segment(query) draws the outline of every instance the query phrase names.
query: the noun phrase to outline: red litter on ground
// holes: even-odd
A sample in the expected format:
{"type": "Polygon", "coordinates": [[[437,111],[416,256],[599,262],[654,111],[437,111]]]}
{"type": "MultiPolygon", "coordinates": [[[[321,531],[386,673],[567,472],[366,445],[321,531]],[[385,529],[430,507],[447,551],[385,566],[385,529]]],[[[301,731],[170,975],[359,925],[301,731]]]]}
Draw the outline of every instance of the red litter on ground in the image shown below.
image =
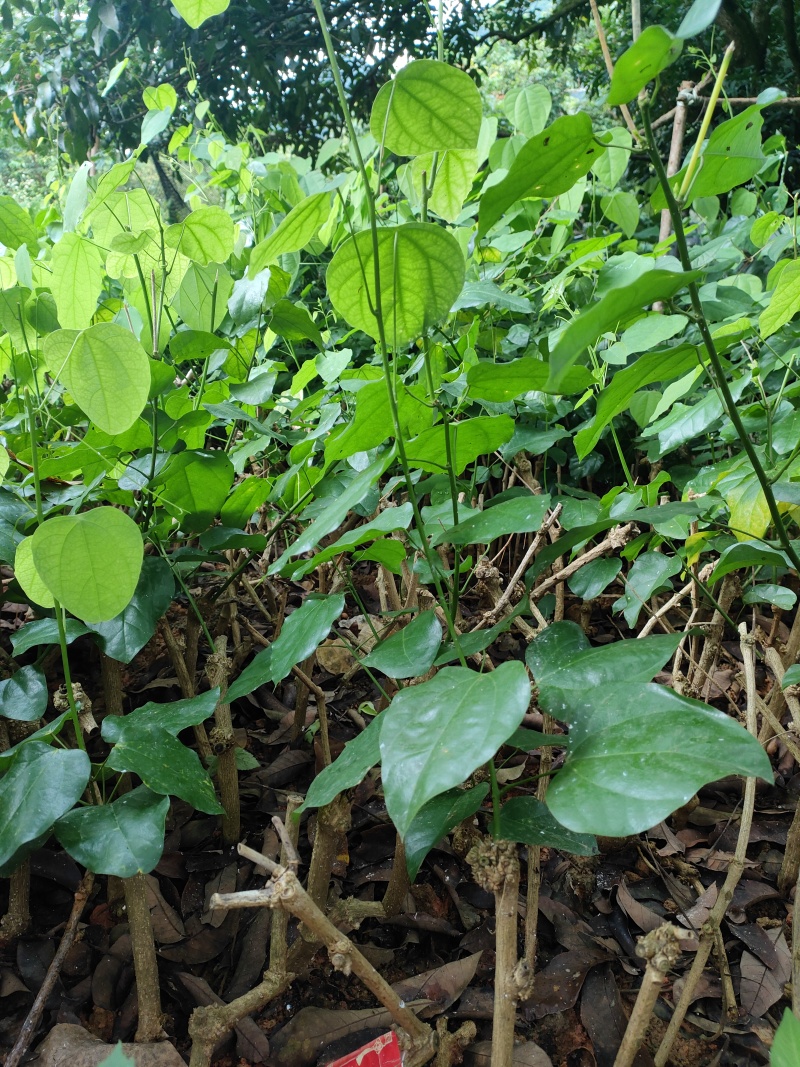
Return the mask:
{"type": "Polygon", "coordinates": [[[395,1032],[389,1032],[377,1038],[342,1058],[330,1062],[326,1067],[401,1067],[402,1061],[401,1052],[395,1032]]]}

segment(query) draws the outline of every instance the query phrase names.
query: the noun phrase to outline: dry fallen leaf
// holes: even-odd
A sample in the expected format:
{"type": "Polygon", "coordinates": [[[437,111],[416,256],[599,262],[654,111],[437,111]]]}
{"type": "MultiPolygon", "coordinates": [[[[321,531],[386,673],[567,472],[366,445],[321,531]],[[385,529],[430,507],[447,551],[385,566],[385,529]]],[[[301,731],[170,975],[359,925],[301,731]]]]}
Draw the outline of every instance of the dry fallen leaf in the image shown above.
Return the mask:
{"type": "MultiPolygon", "coordinates": [[[[514,1046],[512,1062],[513,1067],[553,1067],[552,1061],[540,1046],[532,1042],[514,1046]]],[[[464,1053],[463,1061],[466,1067],[490,1067],[492,1056],[492,1041],[481,1041],[467,1047],[464,1053]]]]}

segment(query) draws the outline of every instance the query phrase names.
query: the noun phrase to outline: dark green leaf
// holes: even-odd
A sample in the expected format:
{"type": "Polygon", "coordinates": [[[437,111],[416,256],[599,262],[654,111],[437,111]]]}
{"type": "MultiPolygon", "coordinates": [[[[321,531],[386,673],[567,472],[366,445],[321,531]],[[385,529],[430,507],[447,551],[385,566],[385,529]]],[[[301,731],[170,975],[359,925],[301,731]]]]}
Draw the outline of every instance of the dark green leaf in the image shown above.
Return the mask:
{"type": "Polygon", "coordinates": [[[10,748],[0,753],[0,773],[6,770],[24,745],[34,742],[44,742],[48,743],[61,732],[67,720],[71,720],[71,711],[67,710],[40,729],[29,735],[10,748]]]}
{"type": "Polygon", "coordinates": [[[345,745],[343,752],[327,767],[315,777],[309,789],[303,804],[298,811],[325,806],[344,790],[352,788],[359,784],[371,768],[377,765],[380,761],[379,737],[384,719],[380,714],[370,722],[366,729],[345,745]]]}
{"type": "Polygon", "coordinates": [[[432,547],[445,542],[455,545],[474,544],[489,544],[498,538],[509,534],[528,533],[539,529],[550,504],[550,496],[544,494],[523,496],[504,501],[494,506],[489,507],[455,526],[436,532],[431,541],[432,547]]]}
{"type": "Polygon", "coordinates": [[[403,690],[397,694],[386,711],[380,742],[382,770],[387,809],[399,833],[404,837],[420,808],[434,797],[458,785],[492,756],[520,723],[530,701],[530,686],[523,664],[515,661],[504,663],[491,673],[481,675],[466,668],[445,668],[429,681],[403,690]]]}
{"type": "Polygon", "coordinates": [[[144,784],[156,793],[180,797],[196,809],[211,814],[221,814],[224,810],[217,801],[212,783],[195,752],[185,746],[164,728],[153,723],[141,723],[136,730],[124,735],[113,747],[107,759],[107,766],[121,772],[128,771],[138,775],[144,784]]]}
{"type": "Polygon", "coordinates": [[[406,834],[405,843],[406,863],[410,879],[414,881],[421,865],[428,852],[457,825],[472,816],[480,807],[489,790],[488,783],[482,783],[467,790],[453,789],[431,799],[416,814],[406,834]]]}
{"type": "Polygon", "coordinates": [[[142,569],[133,597],[121,614],[106,622],[91,624],[90,629],[98,635],[100,644],[105,654],[123,663],[129,663],[152,637],[159,619],[163,616],[171,602],[174,592],[174,580],[169,566],[162,558],[145,556],[142,569]]]}
{"type": "Polygon", "coordinates": [[[107,715],[103,721],[101,731],[103,739],[111,743],[133,737],[142,726],[156,725],[175,737],[183,730],[203,722],[214,714],[220,695],[220,688],[214,688],[195,697],[183,699],[165,704],[150,702],[125,715],[107,715]]]}
{"type": "Polygon", "coordinates": [[[432,666],[441,645],[442,637],[441,625],[434,611],[423,611],[398,632],[379,644],[364,660],[364,665],[395,679],[403,679],[424,675],[432,666]]]}
{"type": "Polygon", "coordinates": [[[666,583],[668,579],[678,573],[682,568],[682,560],[678,557],[670,557],[655,551],[650,551],[638,556],[627,576],[624,594],[612,604],[612,611],[622,611],[628,626],[632,628],[636,623],[642,608],[653,594],[666,583]]]}
{"type": "Polygon", "coordinates": [[[596,598],[617,576],[622,568],[622,562],[618,559],[597,559],[581,568],[569,578],[567,583],[570,591],[584,600],[590,600],[596,598]]]}
{"type": "Polygon", "coordinates": [[[712,586],[727,574],[733,571],[750,567],[764,566],[785,569],[791,569],[792,565],[788,558],[781,550],[759,541],[741,541],[723,550],[708,583],[712,586]]]}
{"type": "MultiPolygon", "coordinates": [[[[514,421],[507,415],[481,416],[450,424],[449,430],[451,442],[452,470],[457,475],[463,472],[467,465],[482,455],[489,454],[511,439],[515,429],[514,421]]],[[[447,470],[446,431],[442,424],[425,431],[406,444],[409,465],[434,473],[447,470]]]]}
{"type": "Polygon", "coordinates": [[[44,713],[48,703],[48,691],[45,676],[39,668],[32,666],[24,666],[15,672],[11,677],[0,682],[0,717],[27,722],[38,720],[44,713]]]}
{"type": "MultiPolygon", "coordinates": [[[[468,394],[472,397],[497,403],[507,402],[534,390],[550,392],[549,384],[550,368],[548,363],[533,357],[521,357],[510,363],[500,364],[484,361],[471,366],[467,372],[468,394]]],[[[585,367],[573,367],[565,374],[557,392],[567,395],[583,391],[591,384],[592,376],[585,367]]]]}
{"type": "Polygon", "coordinates": [[[0,877],[8,877],[49,833],[54,822],[71,809],[83,792],[89,780],[91,766],[87,753],[77,749],[56,749],[40,742],[30,742],[21,746],[8,771],[0,781],[0,810],[4,814],[0,826],[0,877]]]}
{"type": "Polygon", "coordinates": [[[795,685],[800,685],[800,664],[793,664],[786,669],[782,681],[782,688],[786,688],[795,685]]]}
{"type": "MultiPolygon", "coordinates": [[[[10,637],[14,655],[18,656],[38,645],[54,645],[59,643],[58,625],[55,619],[45,618],[28,623],[10,637]]],[[[71,643],[79,637],[92,631],[76,620],[66,618],[65,627],[67,644],[71,643]]]]}
{"type": "Polygon", "coordinates": [[[55,836],[75,861],[96,873],[128,878],[137,873],[149,873],[159,861],[164,847],[164,828],[169,805],[168,797],[156,794],[143,785],[107,804],[74,809],[63,816],[54,827],[55,836]]]}
{"type": "Polygon", "coordinates": [[[344,534],[334,543],[321,551],[311,559],[300,563],[291,570],[292,581],[298,581],[321,564],[335,558],[340,554],[353,552],[359,545],[380,535],[398,530],[407,530],[413,518],[413,512],[411,504],[407,502],[398,506],[385,509],[375,519],[344,534]]]}
{"type": "Polygon", "coordinates": [[[544,747],[564,746],[566,738],[562,735],[546,734],[523,727],[518,727],[504,744],[529,752],[544,747]]]}
{"type": "Polygon", "coordinates": [[[597,853],[597,845],[593,835],[576,833],[566,828],[557,821],[545,805],[531,795],[510,798],[499,810],[499,825],[497,835],[499,839],[532,845],[555,848],[577,855],[593,855],[597,853]]]}

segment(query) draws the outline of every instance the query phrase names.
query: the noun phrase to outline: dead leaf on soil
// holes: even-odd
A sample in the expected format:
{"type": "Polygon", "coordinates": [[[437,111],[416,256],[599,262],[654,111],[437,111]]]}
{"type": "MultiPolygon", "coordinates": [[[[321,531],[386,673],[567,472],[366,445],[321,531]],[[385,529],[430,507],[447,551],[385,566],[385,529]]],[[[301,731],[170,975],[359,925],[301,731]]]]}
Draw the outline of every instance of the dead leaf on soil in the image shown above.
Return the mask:
{"type": "MultiPolygon", "coordinates": [[[[102,1042],[80,1026],[71,1024],[57,1024],[37,1049],[39,1067],[96,1067],[114,1051],[114,1046],[102,1042]]],[[[121,1044],[121,1051],[139,1067],[185,1067],[184,1062],[172,1044],[165,1042],[121,1044]]]]}
{"type": "Polygon", "coordinates": [[[185,938],[186,932],[184,925],[179,915],[166,901],[161,893],[157,879],[150,875],[146,875],[146,884],[147,901],[151,916],[151,921],[156,942],[160,944],[173,944],[185,938]]]}
{"type": "Polygon", "coordinates": [[[393,987],[396,993],[405,1001],[427,1000],[431,1003],[418,1013],[421,1018],[429,1018],[446,1010],[459,998],[474,978],[482,953],[478,952],[466,958],[450,963],[416,976],[394,983],[393,987]]]}
{"type": "Polygon", "coordinates": [[[646,933],[658,928],[664,924],[666,920],[634,898],[623,878],[617,885],[616,901],[622,910],[640,929],[646,933]]]}
{"type": "Polygon", "coordinates": [[[585,947],[580,949],[568,951],[557,956],[542,970],[535,976],[532,1002],[536,1018],[565,1011],[573,1006],[576,1002],[587,974],[591,968],[609,959],[608,953],[598,948],[585,947]]]}
{"type": "MultiPolygon", "coordinates": [[[[237,1037],[237,1054],[249,1062],[267,1062],[270,1054],[270,1042],[252,1018],[246,1016],[237,1023],[235,1028],[237,1037]]],[[[183,972],[177,976],[199,1006],[224,1003],[222,999],[216,995],[206,981],[194,975],[183,972]]]]}
{"type": "MultiPolygon", "coordinates": [[[[581,996],[580,1019],[592,1042],[597,1067],[613,1067],[628,1021],[622,1005],[621,998],[611,966],[603,966],[592,970],[586,978],[581,996]]],[[[633,1062],[633,1067],[653,1067],[652,1055],[645,1049],[640,1049],[633,1062]]]]}
{"type": "MultiPolygon", "coordinates": [[[[553,1067],[552,1061],[540,1046],[532,1042],[514,1046],[512,1062],[513,1067],[553,1067]]],[[[465,1067],[491,1067],[492,1041],[482,1041],[471,1045],[464,1051],[464,1061],[465,1067]]]]}
{"type": "Polygon", "coordinates": [[[302,1008],[271,1040],[270,1067],[311,1067],[315,1062],[321,1050],[338,1039],[367,1028],[381,1026],[389,1027],[393,1021],[390,1013],[383,1008],[355,1010],[336,1010],[313,1007],[302,1008]]]}
{"type": "Polygon", "coordinates": [[[699,930],[707,920],[718,896],[718,886],[713,882],[696,900],[692,906],[684,911],[677,913],[676,918],[683,925],[695,931],[699,930]]]}
{"type": "Polygon", "coordinates": [[[774,945],[777,959],[776,966],[772,968],[765,966],[758,958],[747,951],[743,952],[740,964],[741,971],[740,1002],[743,1009],[753,1016],[762,1017],[784,994],[784,986],[791,976],[791,955],[782,930],[777,928],[765,932],[774,945]]]}

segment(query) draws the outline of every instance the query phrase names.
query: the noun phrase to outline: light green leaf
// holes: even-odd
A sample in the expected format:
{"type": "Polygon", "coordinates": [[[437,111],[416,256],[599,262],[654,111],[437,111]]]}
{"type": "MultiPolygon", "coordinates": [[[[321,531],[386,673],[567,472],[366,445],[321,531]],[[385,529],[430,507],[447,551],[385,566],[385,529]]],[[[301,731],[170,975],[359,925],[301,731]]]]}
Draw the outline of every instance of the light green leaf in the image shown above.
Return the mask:
{"type": "Polygon", "coordinates": [[[32,537],[27,537],[17,544],[13,563],[14,569],[14,576],[25,593],[33,602],[47,609],[53,608],[55,604],[53,597],[49,590],[40,577],[34,565],[32,553],[32,537]]]}
{"type": "Polygon", "coordinates": [[[142,723],[138,729],[115,744],[107,758],[106,765],[115,771],[135,773],[154,792],[165,796],[174,795],[184,800],[198,810],[210,814],[222,814],[224,810],[217,801],[211,780],[195,752],[185,746],[164,728],[153,723],[142,723]]]}
{"type": "Polygon", "coordinates": [[[760,482],[752,468],[736,471],[720,482],[718,488],[729,508],[729,523],[730,529],[740,541],[763,537],[771,522],[771,514],[760,482]]]}
{"type": "Polygon", "coordinates": [[[159,862],[164,846],[165,819],[170,805],[168,797],[158,795],[143,785],[107,804],[74,809],[61,817],[54,827],[55,836],[71,857],[78,863],[97,874],[114,875],[121,878],[129,878],[138,873],[149,873],[159,862]]]}
{"type": "Polygon", "coordinates": [[[793,319],[800,310],[800,260],[790,260],[781,272],[778,282],[767,307],[759,317],[759,327],[762,339],[768,338],[784,325],[793,319]]]}
{"type": "MultiPolygon", "coordinates": [[[[93,164],[86,160],[77,170],[70,184],[64,209],[63,222],[65,234],[74,231],[86,207],[88,200],[88,178],[93,164]]],[[[70,324],[62,323],[66,326],[70,324]]]]}
{"type": "Polygon", "coordinates": [[[645,28],[636,41],[616,62],[607,101],[608,106],[616,106],[629,103],[642,89],[662,71],[675,62],[681,53],[683,45],[683,38],[674,36],[662,26],[654,25],[645,28]]]}
{"type": "Polygon", "coordinates": [[[180,223],[176,223],[165,230],[164,239],[166,245],[177,250],[190,259],[204,266],[210,263],[224,263],[232,253],[235,240],[235,226],[232,218],[223,208],[216,206],[198,208],[193,211],[180,223]]]}
{"type": "Polygon", "coordinates": [[[399,530],[407,530],[411,523],[413,516],[412,505],[407,502],[398,506],[385,509],[373,520],[344,534],[335,542],[318,553],[313,557],[295,566],[290,566],[290,576],[293,581],[298,581],[321,564],[335,558],[342,553],[351,553],[360,545],[381,535],[399,530]]]}
{"type": "Polygon", "coordinates": [[[157,87],[149,86],[144,89],[142,95],[143,102],[148,111],[160,111],[166,108],[173,112],[177,106],[178,100],[177,93],[173,86],[168,83],[161,83],[157,87]]]}
{"type": "Polygon", "coordinates": [[[32,539],[33,561],[40,576],[56,599],[72,614],[85,621],[96,622],[112,619],[126,607],[134,594],[142,567],[143,545],[140,529],[127,514],[113,507],[99,507],[76,515],[47,518],[37,529],[32,539]]]}
{"type": "Polygon", "coordinates": [[[337,594],[305,600],[303,604],[286,619],[279,636],[270,646],[258,654],[228,690],[227,699],[231,701],[247,695],[260,686],[269,682],[278,683],[288,675],[292,667],[300,663],[313,653],[328,634],[334,622],[344,610],[344,595],[337,594]]]}
{"type": "Polygon", "coordinates": [[[618,225],[626,237],[632,237],[639,225],[639,204],[635,195],[627,191],[617,190],[614,193],[601,197],[601,208],[605,216],[612,222],[618,225]]]}
{"type": "Polygon", "coordinates": [[[497,184],[485,190],[481,199],[479,232],[484,235],[510,206],[523,197],[551,198],[566,192],[586,173],[607,148],[596,144],[590,118],[582,112],[575,115],[562,116],[539,134],[529,140],[518,153],[505,178],[497,184]]]}
{"type": "Polygon", "coordinates": [[[94,623],[90,628],[97,636],[104,654],[123,663],[129,663],[152,637],[159,619],[166,613],[174,594],[175,584],[169,565],[160,557],[145,557],[137,585],[131,600],[121,613],[109,621],[94,623]]]}
{"type": "MultiPolygon", "coordinates": [[[[463,285],[465,272],[464,258],[456,238],[436,224],[410,223],[397,227],[383,227],[377,233],[381,299],[387,343],[393,346],[405,344],[446,318],[463,285]]],[[[372,235],[365,229],[344,242],[333,257],[327,272],[328,293],[336,310],[348,323],[375,338],[379,336],[377,320],[371,308],[376,304],[375,274],[372,235]]]]}
{"type": "Polygon", "coordinates": [[[531,845],[554,848],[577,855],[589,856],[598,853],[597,844],[593,835],[575,833],[559,823],[544,804],[533,796],[519,796],[510,798],[500,809],[497,835],[499,839],[531,845]]]}
{"type": "Polygon", "coordinates": [[[575,447],[579,458],[583,459],[596,447],[604,429],[614,417],[628,408],[632,398],[637,391],[656,381],[667,381],[678,377],[697,365],[698,357],[697,350],[692,345],[681,345],[673,349],[649,353],[641,357],[631,366],[616,373],[610,382],[599,395],[595,415],[575,434],[575,447]]]}
{"type": "Polygon", "coordinates": [[[523,664],[510,660],[488,674],[479,674],[464,668],[444,668],[430,681],[402,690],[382,714],[385,718],[380,737],[382,772],[387,809],[402,838],[406,835],[418,811],[432,798],[458,785],[492,756],[521,722],[530,701],[530,685],[523,664]]]}
{"type": "Polygon", "coordinates": [[[298,812],[327,805],[340,793],[359,784],[372,767],[376,766],[380,760],[379,736],[384,719],[380,714],[370,722],[366,729],[345,745],[343,752],[327,767],[316,775],[298,812]]]}
{"type": "Polygon", "coordinates": [[[85,221],[115,193],[119,186],[125,184],[134,170],[138,157],[138,151],[130,159],[116,164],[108,171],[99,178],[96,190],[93,197],[85,211],[83,217],[85,221]]]}
{"type": "Polygon", "coordinates": [[[716,18],[722,4],[722,0],[694,0],[691,7],[684,17],[677,31],[677,37],[685,39],[693,37],[707,29],[716,18]]]}
{"type": "Polygon", "coordinates": [[[148,111],[142,121],[140,136],[140,143],[143,147],[149,144],[168,127],[173,113],[171,108],[166,107],[158,111],[148,111]]]}
{"type": "MultiPolygon", "coordinates": [[[[460,214],[464,203],[470,191],[477,168],[478,159],[476,150],[466,150],[449,150],[441,154],[435,172],[435,180],[432,192],[428,201],[428,207],[437,215],[454,224],[460,214]]],[[[416,157],[409,165],[412,183],[420,201],[423,193],[423,184],[430,186],[433,171],[434,153],[428,153],[416,157]]]]}
{"type": "Polygon", "coordinates": [[[568,754],[565,764],[549,785],[547,804],[558,821],[576,832],[625,837],[649,829],[688,801],[703,785],[734,773],[773,781],[770,762],[758,741],[726,714],[654,683],[612,684],[595,691],[570,690],[568,754]]]}
{"type": "Polygon", "coordinates": [[[65,233],[53,248],[52,263],[51,289],[57,305],[59,322],[64,329],[81,330],[89,326],[97,306],[97,301],[103,288],[104,276],[102,253],[94,243],[73,233],[65,233]]]}
{"type": "MultiPolygon", "coordinates": [[[[383,378],[365,385],[356,393],[356,410],[353,419],[332,432],[325,443],[325,467],[327,468],[338,459],[347,457],[375,448],[388,438],[394,436],[394,426],[386,382],[383,378]]],[[[407,437],[413,436],[431,424],[431,411],[427,404],[427,399],[419,388],[414,389],[404,388],[397,394],[397,408],[401,428],[407,437]]]]}
{"type": "MultiPolygon", "coordinates": [[[[509,363],[499,364],[487,361],[482,361],[470,367],[467,373],[468,396],[496,403],[503,403],[533,391],[552,392],[549,387],[550,367],[548,363],[534,357],[521,357],[509,363]]],[[[572,367],[562,376],[557,393],[565,395],[586,391],[592,380],[590,372],[585,367],[572,367]]]]}
{"type": "Polygon", "coordinates": [[[394,679],[402,679],[420,676],[427,672],[433,664],[442,642],[442,630],[441,625],[434,611],[423,611],[398,632],[379,644],[363,661],[365,666],[378,671],[394,679]]]}
{"type": "Polygon", "coordinates": [[[488,544],[500,537],[515,533],[528,533],[539,529],[550,504],[550,497],[545,494],[516,497],[487,508],[454,526],[436,531],[431,540],[432,547],[445,542],[455,545],[476,544],[488,544]]]}
{"type": "Polygon", "coordinates": [[[616,188],[627,168],[631,157],[632,141],[632,136],[629,130],[622,125],[602,133],[601,138],[607,145],[607,151],[599,156],[592,165],[591,170],[595,176],[607,189],[612,190],[616,188]]]}
{"type": "Polygon", "coordinates": [[[8,877],[49,834],[53,823],[69,810],[81,796],[89,780],[91,765],[85,752],[78,749],[57,749],[41,742],[29,742],[20,746],[8,772],[0,781],[0,809],[3,813],[0,829],[0,877],[8,877]]]}
{"type": "MultiPolygon", "coordinates": [[[[467,465],[482,455],[490,454],[512,438],[515,428],[514,420],[506,415],[493,416],[482,416],[450,424],[450,432],[453,474],[460,475],[467,465]]],[[[434,473],[444,471],[447,466],[447,455],[445,441],[445,427],[441,425],[430,428],[406,444],[409,465],[434,473]]]]}
{"type": "Polygon", "coordinates": [[[187,450],[172,457],[153,483],[156,487],[163,487],[162,503],[167,511],[177,519],[184,530],[201,531],[217,517],[232,485],[235,475],[234,467],[227,455],[220,450],[205,452],[187,450]]]}
{"type": "Polygon", "coordinates": [[[330,193],[322,192],[308,197],[292,208],[282,221],[269,236],[254,247],[251,253],[248,274],[252,278],[264,268],[278,262],[278,257],[283,254],[302,250],[314,237],[328,217],[330,210],[330,193]]]}
{"type": "Polygon", "coordinates": [[[12,197],[5,195],[0,195],[0,243],[11,249],[16,249],[25,244],[34,255],[38,249],[37,234],[28,212],[18,204],[12,197]]]}
{"type": "Polygon", "coordinates": [[[552,96],[544,84],[525,85],[521,90],[508,92],[503,101],[503,112],[517,131],[529,138],[540,133],[545,127],[552,108],[552,96]]]}
{"type": "Polygon", "coordinates": [[[49,696],[46,679],[41,670],[34,666],[23,666],[8,678],[0,682],[0,717],[17,721],[32,722],[42,717],[47,708],[49,696]]]}
{"type": "Polygon", "coordinates": [[[174,6],[183,19],[194,29],[199,28],[206,20],[227,10],[230,0],[173,0],[174,6]]]}
{"type": "Polygon", "coordinates": [[[126,57],[116,63],[109,73],[109,77],[101,94],[101,98],[105,98],[116,83],[130,62],[130,57],[126,57]]]}
{"type": "Polygon", "coordinates": [[[562,332],[555,347],[551,353],[549,386],[554,389],[558,388],[568,369],[574,365],[590,345],[594,344],[604,332],[614,329],[635,311],[651,304],[657,300],[666,300],[671,298],[684,287],[701,276],[699,272],[676,272],[660,269],[652,269],[628,285],[620,285],[610,289],[600,299],[576,317],[562,332]]]}
{"type": "Polygon", "coordinates": [[[249,522],[254,512],[266,502],[271,490],[269,481],[260,477],[250,476],[238,484],[223,504],[220,510],[220,520],[224,526],[241,529],[249,522]]]}
{"type": "Polygon", "coordinates": [[[65,386],[76,402],[98,428],[112,435],[126,431],[136,422],[148,399],[150,384],[150,369],[145,351],[130,331],[113,322],[101,322],[83,331],[59,330],[45,338],[44,353],[49,371],[65,386]]]}
{"type": "Polygon", "coordinates": [[[469,818],[479,809],[489,790],[488,783],[482,783],[467,790],[453,789],[431,799],[418,811],[409,828],[404,841],[407,867],[410,879],[414,880],[425,857],[434,846],[460,823],[469,818]]]}
{"type": "Polygon", "coordinates": [[[482,116],[482,104],[477,86],[465,72],[437,60],[420,59],[408,64],[399,71],[393,81],[382,86],[374,102],[370,118],[370,131],[375,139],[397,155],[409,156],[451,149],[473,149],[477,146],[482,116]]]}

